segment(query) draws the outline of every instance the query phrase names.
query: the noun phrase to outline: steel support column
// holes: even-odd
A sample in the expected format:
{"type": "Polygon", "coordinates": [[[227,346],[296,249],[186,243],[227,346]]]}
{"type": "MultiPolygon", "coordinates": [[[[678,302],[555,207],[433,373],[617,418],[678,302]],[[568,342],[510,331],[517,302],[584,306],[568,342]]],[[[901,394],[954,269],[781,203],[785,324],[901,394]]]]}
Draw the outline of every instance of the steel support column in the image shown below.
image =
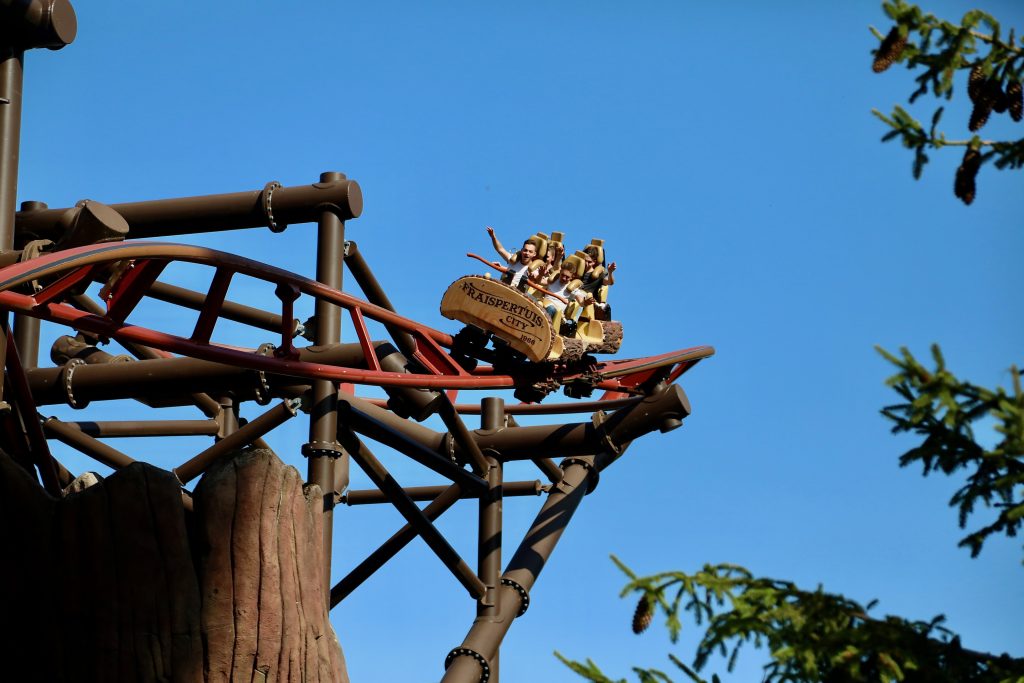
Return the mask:
{"type": "Polygon", "coordinates": [[[485,596],[486,588],[480,580],[445,538],[427,518],[422,510],[405,494],[400,485],[373,454],[346,425],[339,429],[339,438],[347,451],[376,486],[388,496],[396,508],[423,539],[428,546],[446,566],[473,597],[479,599],[485,596]]]}
{"type": "MultiPolygon", "coordinates": [[[[489,488],[479,499],[478,539],[478,574],[487,587],[487,595],[477,605],[477,618],[498,618],[497,600],[500,583],[503,517],[502,512],[504,491],[502,463],[495,454],[487,451],[484,455],[488,468],[485,474],[489,488]]],[[[481,406],[481,430],[497,430],[504,427],[504,400],[496,397],[483,398],[481,406]]],[[[499,653],[497,647],[490,662],[492,683],[498,683],[499,653]]]]}
{"type": "Polygon", "coordinates": [[[567,459],[563,464],[566,473],[562,480],[552,491],[503,574],[497,597],[497,616],[482,616],[477,618],[461,645],[450,652],[445,662],[446,668],[442,683],[478,683],[491,675],[499,645],[516,617],[522,614],[528,605],[529,592],[587,491],[593,465],[592,455],[567,459]]]}
{"type": "Polygon", "coordinates": [[[0,45],[0,251],[7,251],[13,249],[14,239],[18,170],[20,143],[21,110],[22,106],[24,51],[9,45],[0,45]]]}
{"type": "MultiPolygon", "coordinates": [[[[348,481],[348,459],[337,442],[338,424],[338,386],[331,380],[314,380],[312,384],[312,398],[310,409],[309,441],[302,449],[308,460],[308,482],[319,486],[323,494],[323,588],[325,596],[329,596],[333,539],[333,511],[337,494],[344,490],[348,481]]],[[[336,290],[342,290],[345,224],[340,216],[342,209],[329,204],[319,212],[318,223],[316,280],[336,290]]],[[[341,307],[318,298],[315,309],[315,337],[317,346],[339,344],[341,332],[341,307]]],[[[337,172],[325,172],[320,175],[320,183],[336,183],[346,180],[345,175],[337,172]]]]}
{"type": "MultiPolygon", "coordinates": [[[[417,532],[412,524],[406,524],[335,585],[331,590],[330,607],[334,607],[352,592],[417,536],[417,532]]],[[[421,511],[428,521],[433,522],[458,501],[462,495],[462,489],[457,483],[449,486],[421,511]]]]}

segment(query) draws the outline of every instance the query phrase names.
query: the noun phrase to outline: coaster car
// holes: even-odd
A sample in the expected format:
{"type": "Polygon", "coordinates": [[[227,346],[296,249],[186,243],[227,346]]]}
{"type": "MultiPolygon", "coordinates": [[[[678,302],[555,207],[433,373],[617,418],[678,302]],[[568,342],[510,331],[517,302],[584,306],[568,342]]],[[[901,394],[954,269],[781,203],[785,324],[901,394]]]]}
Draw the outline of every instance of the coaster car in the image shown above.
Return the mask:
{"type": "MultiPolygon", "coordinates": [[[[548,314],[542,301],[557,296],[531,281],[524,292],[486,275],[469,275],[458,279],[448,287],[441,301],[441,315],[464,323],[469,327],[460,334],[465,343],[462,351],[472,357],[478,357],[491,336],[496,348],[507,347],[533,362],[581,360],[586,353],[616,353],[622,341],[622,325],[616,321],[602,321],[595,319],[595,304],[582,306],[573,299],[552,318],[548,314]]],[[[582,262],[572,256],[566,261],[571,261],[578,277],[582,275],[582,262]]],[[[473,254],[468,255],[502,271],[501,266],[473,254]]]]}

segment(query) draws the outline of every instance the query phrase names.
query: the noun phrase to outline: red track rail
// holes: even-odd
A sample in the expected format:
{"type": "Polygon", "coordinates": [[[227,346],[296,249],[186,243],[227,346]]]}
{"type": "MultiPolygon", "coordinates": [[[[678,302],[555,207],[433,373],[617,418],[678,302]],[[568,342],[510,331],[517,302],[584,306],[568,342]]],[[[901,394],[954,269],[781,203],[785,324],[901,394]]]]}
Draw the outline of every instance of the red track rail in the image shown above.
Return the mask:
{"type": "MultiPolygon", "coordinates": [[[[501,389],[534,382],[495,372],[491,366],[481,366],[472,373],[465,371],[446,350],[452,346],[452,336],[291,272],[225,252],[195,246],[150,242],[129,241],[116,244],[94,245],[57,252],[0,269],[0,308],[50,321],[121,342],[135,343],[195,358],[311,380],[325,379],[354,384],[419,387],[434,389],[501,389]],[[209,342],[230,280],[236,273],[274,284],[281,303],[281,346],[273,357],[209,342]],[[207,299],[199,315],[192,336],[188,338],[124,323],[166,264],[177,261],[206,265],[216,269],[207,299]],[[337,305],[349,311],[368,369],[340,367],[299,361],[292,345],[292,312],[294,301],[302,294],[337,305]],[[430,373],[409,374],[380,371],[365,322],[367,318],[411,334],[418,344],[415,360],[430,373]],[[107,315],[97,316],[58,302],[71,288],[117,266],[124,270],[110,289],[107,315]],[[34,280],[49,283],[33,295],[12,291],[34,280]]],[[[669,382],[715,351],[709,346],[700,346],[644,358],[599,362],[584,370],[553,365],[549,377],[562,382],[585,378],[607,392],[604,399],[628,395],[660,369],[670,367],[669,382]]]]}

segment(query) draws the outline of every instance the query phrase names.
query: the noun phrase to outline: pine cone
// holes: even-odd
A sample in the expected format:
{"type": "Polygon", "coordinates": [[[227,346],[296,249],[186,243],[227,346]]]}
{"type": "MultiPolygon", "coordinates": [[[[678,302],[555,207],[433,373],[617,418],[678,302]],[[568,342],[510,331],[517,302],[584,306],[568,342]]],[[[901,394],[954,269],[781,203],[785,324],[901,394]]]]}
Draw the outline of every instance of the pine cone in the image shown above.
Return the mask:
{"type": "Polygon", "coordinates": [[[890,67],[892,63],[898,60],[906,44],[906,37],[901,35],[898,26],[894,26],[883,40],[875,54],[872,68],[875,73],[881,73],[890,67]]]}
{"type": "Polygon", "coordinates": [[[636,607],[632,621],[632,629],[635,634],[642,634],[650,625],[653,618],[653,611],[652,606],[646,595],[642,595],[636,607]]]}
{"type": "Polygon", "coordinates": [[[1002,89],[1000,81],[994,78],[992,78],[987,81],[986,87],[988,91],[988,96],[992,103],[993,110],[997,113],[1004,113],[1007,109],[1009,101],[1006,95],[1002,89]]]}
{"type": "Polygon", "coordinates": [[[1022,84],[1018,81],[1011,81],[1008,85],[1006,91],[1006,95],[1008,102],[1008,108],[1012,119],[1018,122],[1022,120],[1022,114],[1024,114],[1024,89],[1022,89],[1022,84]]]}
{"type": "Polygon", "coordinates": [[[989,96],[988,88],[986,87],[978,97],[971,112],[968,129],[973,132],[980,130],[986,123],[991,113],[993,107],[993,103],[989,96]]]}
{"type": "Polygon", "coordinates": [[[956,172],[954,187],[954,194],[967,205],[971,204],[975,198],[976,186],[975,181],[981,162],[981,155],[979,151],[969,147],[965,153],[963,160],[956,172]]]}
{"type": "Polygon", "coordinates": [[[967,89],[969,97],[973,103],[977,103],[979,97],[983,91],[986,80],[981,65],[976,65],[971,71],[969,75],[967,89]]]}

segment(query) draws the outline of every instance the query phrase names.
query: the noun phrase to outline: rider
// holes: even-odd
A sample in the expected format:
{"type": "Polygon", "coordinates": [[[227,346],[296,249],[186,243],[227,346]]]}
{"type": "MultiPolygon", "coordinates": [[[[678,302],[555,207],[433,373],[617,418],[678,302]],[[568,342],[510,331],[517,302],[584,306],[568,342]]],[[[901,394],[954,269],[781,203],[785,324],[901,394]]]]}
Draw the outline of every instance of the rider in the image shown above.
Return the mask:
{"type": "Polygon", "coordinates": [[[598,263],[603,257],[603,249],[591,243],[582,252],[584,263],[584,272],[580,289],[588,295],[584,305],[594,303],[598,312],[596,317],[606,319],[610,317],[610,308],[608,302],[601,302],[596,300],[599,290],[606,285],[610,286],[615,284],[614,272],[618,265],[613,261],[606,267],[598,263]]]}
{"type": "Polygon", "coordinates": [[[501,278],[502,281],[524,292],[528,285],[527,279],[536,279],[539,274],[539,266],[530,267],[537,256],[537,246],[533,238],[526,239],[520,250],[514,254],[503,247],[491,226],[486,226],[486,230],[491,238],[493,246],[499,255],[509,263],[508,268],[501,278]]]}
{"type": "MultiPolygon", "coordinates": [[[[583,306],[586,299],[585,293],[581,290],[579,281],[575,279],[575,269],[570,265],[565,263],[560,270],[558,280],[547,287],[550,293],[567,299],[573,298],[583,306]]],[[[565,310],[567,303],[555,297],[545,296],[540,302],[550,317],[554,318],[557,312],[565,310]]]]}
{"type": "Polygon", "coordinates": [[[561,240],[564,238],[564,234],[560,232],[552,232],[551,237],[547,243],[547,250],[544,256],[539,275],[539,282],[542,286],[546,287],[550,284],[558,281],[565,254],[564,246],[561,240]]]}

